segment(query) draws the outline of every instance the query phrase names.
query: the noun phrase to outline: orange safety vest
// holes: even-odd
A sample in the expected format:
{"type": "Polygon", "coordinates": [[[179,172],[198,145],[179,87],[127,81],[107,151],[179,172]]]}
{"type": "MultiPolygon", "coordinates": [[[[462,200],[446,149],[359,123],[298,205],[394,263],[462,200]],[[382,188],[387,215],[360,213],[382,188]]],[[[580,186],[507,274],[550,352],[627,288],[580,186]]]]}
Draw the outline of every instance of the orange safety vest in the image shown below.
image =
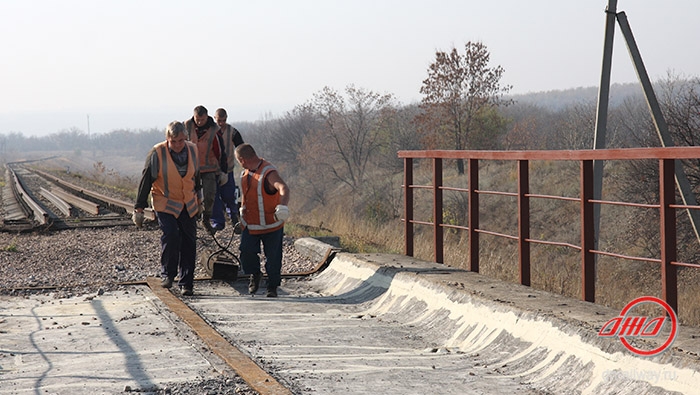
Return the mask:
{"type": "MultiPolygon", "coordinates": [[[[220,127],[216,124],[208,129],[206,133],[205,132],[200,139],[195,131],[196,125],[191,119],[185,122],[186,129],[187,129],[190,141],[196,144],[199,155],[199,168],[201,173],[216,172],[220,171],[219,160],[214,154],[212,148],[213,142],[220,127]]],[[[221,151],[224,147],[219,147],[221,151]]]]}
{"type": "Polygon", "coordinates": [[[181,176],[172,158],[166,141],[155,145],[154,148],[158,161],[158,174],[152,185],[151,192],[154,210],[158,212],[162,212],[171,214],[177,217],[181,214],[185,207],[190,217],[194,217],[198,211],[195,188],[195,175],[198,168],[197,151],[196,145],[187,140],[185,147],[188,151],[189,157],[185,177],[181,176]]]}
{"type": "Polygon", "coordinates": [[[241,205],[243,213],[241,220],[243,226],[248,228],[249,234],[260,234],[269,233],[283,227],[284,221],[277,221],[274,216],[276,206],[280,203],[280,198],[279,191],[272,194],[266,192],[264,186],[264,180],[268,173],[277,169],[274,166],[263,159],[256,172],[251,172],[247,169],[244,170],[241,177],[241,184],[242,198],[241,205]]]}

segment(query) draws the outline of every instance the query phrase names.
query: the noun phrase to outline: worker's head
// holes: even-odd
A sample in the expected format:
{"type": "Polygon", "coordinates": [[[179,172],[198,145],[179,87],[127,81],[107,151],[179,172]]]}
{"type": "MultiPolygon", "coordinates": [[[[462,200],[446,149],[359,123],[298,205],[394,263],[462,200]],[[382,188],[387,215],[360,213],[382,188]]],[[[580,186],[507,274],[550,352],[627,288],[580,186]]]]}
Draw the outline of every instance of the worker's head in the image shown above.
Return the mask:
{"type": "Polygon", "coordinates": [[[223,108],[218,108],[215,113],[215,120],[219,127],[223,128],[227,121],[227,113],[225,109],[223,108]]]}
{"type": "Polygon", "coordinates": [[[202,127],[206,125],[208,118],[208,111],[204,106],[200,105],[196,107],[195,106],[193,113],[193,118],[195,123],[198,127],[202,127]]]}
{"type": "Polygon", "coordinates": [[[235,151],[235,155],[236,159],[244,169],[253,170],[259,165],[259,159],[254,149],[250,144],[245,143],[236,147],[235,151]]]}
{"type": "Polygon", "coordinates": [[[173,121],[167,126],[165,134],[168,146],[171,150],[178,153],[183,150],[185,146],[185,142],[187,139],[187,135],[185,127],[183,123],[178,121],[173,121]]]}

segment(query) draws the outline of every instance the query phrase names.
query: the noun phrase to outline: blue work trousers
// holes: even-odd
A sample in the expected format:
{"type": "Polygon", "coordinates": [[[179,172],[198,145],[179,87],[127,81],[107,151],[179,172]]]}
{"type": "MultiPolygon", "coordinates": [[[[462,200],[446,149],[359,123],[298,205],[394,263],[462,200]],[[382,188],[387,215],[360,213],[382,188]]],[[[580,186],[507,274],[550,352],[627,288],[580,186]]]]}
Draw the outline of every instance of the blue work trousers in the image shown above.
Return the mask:
{"type": "Polygon", "coordinates": [[[222,186],[217,184],[217,193],[213,204],[211,222],[214,227],[223,229],[225,225],[225,215],[226,209],[230,210],[230,215],[234,226],[238,219],[238,208],[236,201],[235,191],[236,189],[235,178],[232,172],[227,173],[228,179],[226,183],[222,186]]]}
{"type": "Polygon", "coordinates": [[[162,232],[161,239],[161,277],[175,278],[179,271],[179,280],[178,284],[180,287],[192,289],[193,287],[196,253],[196,217],[190,217],[186,209],[185,208],[177,218],[171,214],[160,212],[156,212],[159,225],[162,232]]]}
{"type": "Polygon", "coordinates": [[[278,287],[281,283],[281,274],[283,247],[283,241],[284,229],[282,228],[272,232],[263,234],[250,234],[247,228],[242,231],[240,245],[240,258],[241,265],[245,274],[261,274],[259,253],[261,252],[260,245],[262,242],[265,259],[265,268],[268,278],[267,287],[278,287]]]}

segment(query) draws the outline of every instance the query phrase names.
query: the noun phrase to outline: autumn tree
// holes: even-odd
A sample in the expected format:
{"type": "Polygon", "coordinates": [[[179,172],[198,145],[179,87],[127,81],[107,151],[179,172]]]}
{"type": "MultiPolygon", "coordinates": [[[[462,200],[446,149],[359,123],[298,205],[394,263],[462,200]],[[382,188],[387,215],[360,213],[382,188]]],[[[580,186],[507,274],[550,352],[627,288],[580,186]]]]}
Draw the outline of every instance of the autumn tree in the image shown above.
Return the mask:
{"type": "Polygon", "coordinates": [[[546,124],[549,112],[541,107],[533,104],[516,102],[511,106],[504,108],[502,112],[504,117],[510,121],[510,125],[507,132],[502,139],[502,149],[511,150],[546,149],[546,139],[542,135],[542,125],[546,124]]]}
{"type": "MultiPolygon", "coordinates": [[[[485,45],[479,42],[466,42],[464,55],[455,48],[449,53],[437,51],[435,61],[428,67],[428,78],[424,80],[419,92],[424,95],[420,105],[425,112],[418,120],[423,127],[425,143],[429,148],[450,148],[459,150],[471,148],[473,144],[489,146],[494,145],[483,141],[477,142],[469,137],[479,129],[480,139],[493,139],[494,132],[504,132],[505,122],[494,122],[492,108],[511,102],[503,99],[503,94],[507,93],[511,87],[500,83],[504,70],[501,66],[489,67],[490,55],[485,45]]],[[[464,174],[464,165],[461,160],[456,162],[459,174],[464,174]]]]}

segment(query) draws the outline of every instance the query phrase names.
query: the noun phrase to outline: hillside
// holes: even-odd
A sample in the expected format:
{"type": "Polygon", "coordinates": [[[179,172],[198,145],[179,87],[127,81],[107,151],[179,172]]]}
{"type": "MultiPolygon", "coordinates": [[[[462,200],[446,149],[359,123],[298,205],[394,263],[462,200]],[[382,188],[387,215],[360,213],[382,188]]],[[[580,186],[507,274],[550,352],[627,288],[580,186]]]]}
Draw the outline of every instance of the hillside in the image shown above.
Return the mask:
{"type": "MultiPolygon", "coordinates": [[[[507,96],[512,99],[517,103],[534,105],[555,112],[561,110],[570,105],[580,103],[596,103],[599,89],[596,87],[579,87],[562,90],[556,90],[536,92],[507,96]]],[[[636,83],[628,83],[624,84],[612,84],[610,90],[610,106],[616,106],[621,104],[627,99],[635,97],[643,97],[643,92],[640,84],[636,83]]]]}

